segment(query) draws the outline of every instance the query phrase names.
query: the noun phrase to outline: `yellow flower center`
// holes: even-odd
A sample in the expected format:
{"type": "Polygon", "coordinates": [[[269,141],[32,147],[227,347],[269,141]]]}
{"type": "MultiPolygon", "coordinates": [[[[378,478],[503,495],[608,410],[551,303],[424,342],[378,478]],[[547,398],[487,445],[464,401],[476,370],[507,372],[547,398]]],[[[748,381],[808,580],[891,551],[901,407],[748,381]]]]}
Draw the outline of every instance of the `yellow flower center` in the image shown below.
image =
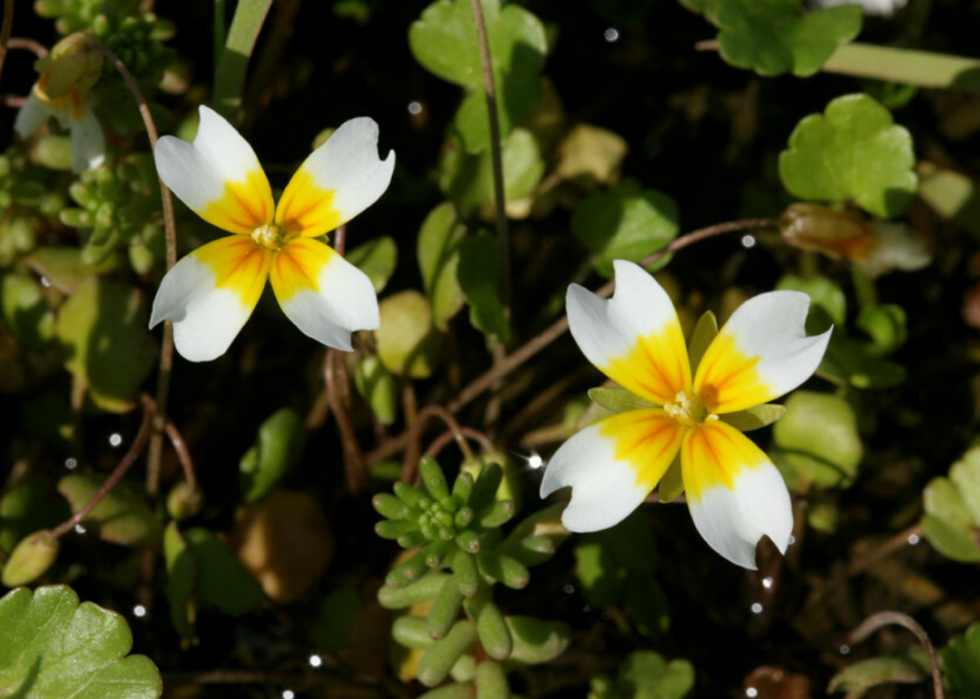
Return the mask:
{"type": "Polygon", "coordinates": [[[278,251],[282,249],[296,235],[285,232],[277,225],[271,223],[267,223],[255,229],[251,235],[252,240],[258,245],[269,250],[278,251]]]}
{"type": "Polygon", "coordinates": [[[665,412],[677,422],[684,425],[693,426],[707,421],[719,419],[717,415],[711,414],[698,398],[694,395],[689,396],[685,391],[681,391],[676,394],[674,401],[664,405],[665,412]]]}

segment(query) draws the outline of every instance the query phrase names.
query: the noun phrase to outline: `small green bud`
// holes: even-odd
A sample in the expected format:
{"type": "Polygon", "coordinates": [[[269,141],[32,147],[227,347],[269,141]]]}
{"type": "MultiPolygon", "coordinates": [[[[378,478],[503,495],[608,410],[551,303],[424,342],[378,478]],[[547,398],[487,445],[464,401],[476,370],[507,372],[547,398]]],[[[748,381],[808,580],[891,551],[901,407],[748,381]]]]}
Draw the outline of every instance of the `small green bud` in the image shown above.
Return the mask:
{"type": "Polygon", "coordinates": [[[400,537],[411,532],[415,532],[419,527],[416,522],[401,520],[383,520],[375,523],[375,531],[379,537],[391,540],[396,540],[400,537]]]}
{"type": "Polygon", "coordinates": [[[445,477],[439,465],[434,458],[426,456],[422,458],[419,464],[419,468],[423,482],[429,494],[434,500],[439,501],[450,497],[450,495],[445,477]]]}
{"type": "Polygon", "coordinates": [[[426,559],[427,565],[431,568],[436,568],[442,565],[446,560],[456,549],[451,540],[440,540],[429,545],[423,550],[426,555],[426,559]]]}
{"type": "Polygon", "coordinates": [[[487,551],[482,551],[477,557],[480,572],[489,577],[502,583],[506,586],[513,589],[521,589],[529,583],[529,573],[526,567],[515,559],[504,555],[500,555],[487,551]]]}
{"type": "Polygon", "coordinates": [[[503,476],[502,468],[494,462],[485,466],[475,484],[470,498],[468,503],[475,511],[479,511],[493,503],[503,476]]]}
{"type": "Polygon", "coordinates": [[[465,530],[457,535],[455,539],[456,543],[461,550],[471,553],[476,553],[481,550],[480,543],[479,534],[471,530],[465,530]]]}
{"type": "Polygon", "coordinates": [[[467,504],[472,492],[474,484],[474,477],[468,472],[462,470],[455,480],[452,492],[452,497],[457,506],[461,508],[467,504]]]}
{"type": "Polygon", "coordinates": [[[0,579],[4,585],[10,588],[31,583],[42,575],[53,565],[57,558],[60,546],[59,541],[52,537],[50,530],[43,530],[34,533],[20,541],[14,549],[4,567],[0,579]]]}
{"type": "Polygon", "coordinates": [[[392,495],[385,493],[379,493],[372,498],[372,504],[375,510],[384,517],[391,520],[407,520],[413,518],[414,510],[401,499],[392,495]]]}
{"type": "Polygon", "coordinates": [[[510,699],[511,693],[504,667],[499,662],[491,661],[485,661],[478,664],[476,671],[476,694],[481,699],[510,699]]]}
{"type": "Polygon", "coordinates": [[[203,492],[199,489],[191,487],[186,481],[180,481],[173,487],[168,495],[166,504],[167,512],[174,520],[181,521],[197,515],[203,507],[205,501],[203,492]]]}
{"type": "Polygon", "coordinates": [[[476,559],[474,555],[462,550],[457,550],[452,562],[452,569],[455,581],[463,595],[467,597],[471,597],[479,591],[481,582],[480,575],[476,559]]]}
{"type": "Polygon", "coordinates": [[[449,579],[444,584],[434,601],[427,620],[427,629],[430,637],[436,640],[443,638],[456,620],[462,605],[464,597],[453,580],[449,579]]]}
{"type": "Polygon", "coordinates": [[[74,228],[83,228],[91,226],[91,219],[88,213],[82,209],[74,208],[69,208],[61,211],[59,215],[60,221],[66,226],[74,228]]]}
{"type": "Polygon", "coordinates": [[[516,504],[510,500],[502,500],[494,503],[481,511],[477,518],[478,524],[484,528],[498,528],[510,520],[516,513],[516,504]]]}
{"type": "Polygon", "coordinates": [[[417,674],[418,679],[424,686],[433,687],[443,682],[456,662],[473,644],[477,639],[476,629],[470,621],[457,621],[444,637],[428,648],[419,662],[417,674]]]}

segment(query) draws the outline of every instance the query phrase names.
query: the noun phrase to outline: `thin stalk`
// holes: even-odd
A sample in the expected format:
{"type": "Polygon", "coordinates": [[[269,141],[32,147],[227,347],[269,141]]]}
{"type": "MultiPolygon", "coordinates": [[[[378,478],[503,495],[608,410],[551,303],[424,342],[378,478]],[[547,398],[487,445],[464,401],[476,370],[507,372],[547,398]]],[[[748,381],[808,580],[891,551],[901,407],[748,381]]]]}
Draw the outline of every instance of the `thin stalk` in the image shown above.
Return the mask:
{"type": "Polygon", "coordinates": [[[433,441],[425,451],[425,456],[437,457],[446,446],[451,442],[455,441],[463,454],[464,458],[472,458],[473,454],[468,445],[466,440],[471,439],[479,442],[484,449],[489,449],[493,446],[491,441],[483,432],[465,426],[460,428],[459,432],[449,429],[433,441]]]}
{"type": "Polygon", "coordinates": [[[496,230],[500,253],[501,271],[501,297],[505,312],[509,316],[511,296],[509,231],[505,207],[505,198],[500,131],[494,78],[486,26],[480,0],[470,0],[478,37],[481,66],[489,120],[495,206],[496,212],[496,230]]]}
{"type": "Polygon", "coordinates": [[[887,625],[899,625],[912,632],[926,651],[930,663],[935,699],[944,699],[942,676],[935,650],[928,635],[919,623],[910,616],[892,611],[884,611],[871,615],[849,635],[849,641],[853,644],[859,643],[879,629],[887,625]]]}
{"type": "Polygon", "coordinates": [[[11,36],[14,11],[14,5],[13,0],[5,0],[4,7],[3,23],[0,29],[0,73],[4,64],[11,36]]]}
{"type": "Polygon", "coordinates": [[[216,72],[224,51],[226,39],[226,10],[225,0],[213,0],[213,64],[216,72]]]}
{"type": "Polygon", "coordinates": [[[47,56],[49,52],[47,48],[39,42],[29,38],[15,37],[9,39],[7,43],[7,49],[12,50],[27,50],[32,52],[40,58],[47,56]]]}
{"type": "MultiPolygon", "coordinates": [[[[166,414],[173,360],[173,325],[168,319],[164,326],[155,402],[156,408],[147,466],[146,491],[151,498],[159,493],[160,466],[166,420],[166,414]]],[[[158,137],[158,132],[147,102],[138,84],[123,62],[107,47],[94,37],[89,36],[90,43],[104,54],[122,76],[138,105],[150,142],[151,150],[155,148],[158,137]]],[[[166,252],[166,268],[168,273],[176,263],[176,226],[171,192],[163,181],[159,179],[165,230],[166,252]]]]}
{"type": "Polygon", "coordinates": [[[122,478],[135,462],[143,450],[149,437],[153,422],[154,411],[152,401],[144,398],[143,405],[144,411],[143,418],[139,431],[130,448],[110,475],[94,495],[76,514],[50,532],[53,539],[57,539],[73,530],[75,526],[81,523],[122,478]]]}
{"type": "Polygon", "coordinates": [[[853,559],[848,566],[847,571],[848,576],[855,576],[863,572],[882,560],[903,549],[921,540],[923,536],[923,529],[921,524],[915,524],[896,534],[879,546],[860,557],[853,559]]]}
{"type": "Polygon", "coordinates": [[[181,434],[172,421],[167,419],[165,429],[166,433],[177,455],[183,471],[186,481],[191,488],[197,490],[197,484],[195,468],[189,451],[181,434]]]}
{"type": "Polygon", "coordinates": [[[466,458],[472,458],[473,455],[462,436],[462,429],[452,413],[441,405],[433,404],[422,409],[408,431],[407,447],[403,461],[401,479],[408,483],[412,482],[421,453],[421,437],[429,420],[435,417],[441,419],[454,434],[459,435],[458,443],[466,458]]]}
{"type": "Polygon", "coordinates": [[[244,83],[249,61],[257,40],[270,8],[272,0],[239,0],[226,38],[221,56],[217,63],[213,98],[215,109],[232,123],[239,121],[236,112],[240,109],[244,83]]]}
{"type": "Polygon", "coordinates": [[[339,351],[330,347],[326,354],[324,373],[331,410],[340,431],[344,462],[345,475],[348,488],[352,494],[364,492],[369,486],[364,459],[350,416],[343,402],[340,383],[347,380],[346,369],[343,358],[339,351]]]}

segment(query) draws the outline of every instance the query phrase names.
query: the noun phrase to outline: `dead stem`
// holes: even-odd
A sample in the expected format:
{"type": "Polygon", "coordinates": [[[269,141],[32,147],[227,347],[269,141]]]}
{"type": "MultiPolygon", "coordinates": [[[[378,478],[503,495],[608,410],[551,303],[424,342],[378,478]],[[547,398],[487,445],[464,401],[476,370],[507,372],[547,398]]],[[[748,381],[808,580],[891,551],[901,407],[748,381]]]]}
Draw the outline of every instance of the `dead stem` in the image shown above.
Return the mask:
{"type": "Polygon", "coordinates": [[[13,0],[5,0],[4,7],[4,12],[2,28],[0,28],[0,71],[2,71],[11,38],[13,17],[14,13],[14,4],[13,0]]]}
{"type": "Polygon", "coordinates": [[[896,534],[869,552],[852,560],[847,567],[848,576],[857,576],[880,561],[905,548],[923,537],[923,530],[921,524],[916,524],[896,534]]]}
{"type": "Polygon", "coordinates": [[[138,458],[147,442],[155,413],[152,401],[143,399],[143,418],[139,431],[130,448],[110,475],[104,482],[93,497],[75,514],[69,519],[50,532],[53,539],[57,539],[74,529],[74,527],[83,521],[128,471],[138,458]]]}
{"type": "Polygon", "coordinates": [[[861,642],[879,629],[887,625],[899,625],[911,631],[916,637],[927,653],[930,664],[933,682],[935,699],[944,699],[944,693],[940,668],[933,645],[926,632],[918,622],[910,616],[892,611],[883,611],[870,616],[855,629],[851,633],[848,638],[851,644],[856,644],[861,642]]]}
{"type": "MultiPolygon", "coordinates": [[[[462,436],[462,430],[457,420],[447,409],[440,405],[433,404],[426,407],[419,412],[417,418],[407,432],[408,436],[407,446],[403,461],[401,479],[408,484],[414,480],[415,473],[421,453],[421,437],[429,420],[434,417],[441,419],[454,434],[462,436]]],[[[468,449],[464,438],[459,442],[466,458],[471,458],[472,454],[468,449]]]]}
{"type": "MultiPolygon", "coordinates": [[[[151,498],[155,498],[159,492],[160,468],[170,381],[173,363],[173,335],[172,322],[165,320],[158,375],[158,382],[155,401],[157,405],[147,463],[146,491],[151,498]]],[[[121,60],[112,51],[92,35],[88,38],[92,46],[101,51],[122,76],[137,103],[149,138],[151,149],[155,149],[158,133],[151,112],[138,84],[121,60]]],[[[176,263],[176,228],[171,193],[163,181],[159,179],[165,228],[166,252],[166,268],[168,273],[176,263]]]]}
{"type": "Polygon", "coordinates": [[[47,48],[39,42],[30,38],[18,37],[8,39],[7,46],[8,50],[28,50],[34,53],[40,58],[47,56],[49,52],[47,48]]]}
{"type": "Polygon", "coordinates": [[[346,365],[339,351],[330,347],[326,354],[324,372],[330,406],[340,432],[343,452],[345,475],[349,491],[353,494],[358,494],[367,489],[369,485],[364,458],[349,413],[343,402],[343,396],[340,384],[347,381],[346,365]]]}

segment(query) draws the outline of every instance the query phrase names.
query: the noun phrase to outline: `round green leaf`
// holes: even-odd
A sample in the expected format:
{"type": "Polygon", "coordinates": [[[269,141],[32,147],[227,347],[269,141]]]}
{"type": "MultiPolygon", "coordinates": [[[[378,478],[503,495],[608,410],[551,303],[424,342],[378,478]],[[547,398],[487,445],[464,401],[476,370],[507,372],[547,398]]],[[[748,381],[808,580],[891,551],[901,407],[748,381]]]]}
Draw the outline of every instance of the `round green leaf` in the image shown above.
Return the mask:
{"type": "Polygon", "coordinates": [[[347,253],[346,259],[364,272],[372,282],[376,293],[380,293],[383,290],[395,269],[397,260],[397,247],[394,239],[388,236],[383,236],[368,241],[347,253]]]}
{"type": "Polygon", "coordinates": [[[846,298],[842,289],[837,285],[825,277],[820,277],[808,279],[795,275],[785,275],[777,284],[776,288],[780,290],[793,290],[803,292],[809,296],[814,306],[818,306],[824,309],[836,325],[844,325],[846,320],[846,298]]]}
{"type": "Polygon", "coordinates": [[[258,581],[253,577],[227,545],[211,531],[201,527],[190,529],[183,533],[183,538],[196,570],[195,590],[201,599],[217,607],[226,613],[236,616],[243,615],[261,604],[264,599],[264,593],[258,581]]]}
{"type": "Polygon", "coordinates": [[[244,501],[250,503],[256,502],[270,493],[278,482],[301,458],[305,439],[305,430],[299,416],[290,408],[283,408],[272,415],[260,426],[256,443],[242,458],[239,465],[239,481],[244,494],[244,501]]]}
{"type": "Polygon", "coordinates": [[[41,351],[45,349],[53,336],[54,326],[54,316],[43,297],[39,285],[30,277],[14,274],[7,274],[0,276],[0,310],[4,323],[20,341],[30,349],[41,351]]]}
{"type": "Polygon", "coordinates": [[[87,384],[92,398],[102,409],[114,412],[125,412],[132,407],[141,384],[153,367],[156,359],[157,346],[147,329],[146,307],[141,294],[135,289],[120,283],[90,276],[78,284],[73,295],[60,309],[56,326],[56,335],[62,347],[66,368],[78,379],[87,384]]]}
{"type": "Polygon", "coordinates": [[[829,8],[815,12],[803,13],[800,0],[709,0],[703,3],[706,16],[719,28],[719,51],[724,60],[734,66],[753,70],[763,76],[775,76],[789,71],[800,77],[810,76],[817,72],[840,44],[850,41],[860,33],[862,21],[862,8],[858,5],[829,8]]]}
{"type": "Polygon", "coordinates": [[[37,699],[158,699],[162,693],[162,682],[159,672],[149,659],[140,655],[127,656],[132,646],[132,633],[123,617],[89,602],[80,605],[77,595],[68,586],[48,586],[33,591],[23,588],[12,591],[0,600],[0,696],[37,699]]]}
{"type": "Polygon", "coordinates": [[[356,389],[368,404],[376,418],[382,423],[388,425],[393,424],[398,414],[399,399],[395,377],[388,371],[377,357],[372,355],[362,355],[357,362],[354,375],[356,389]]]}
{"type": "Polygon", "coordinates": [[[631,654],[620,669],[616,681],[617,691],[616,695],[625,699],[681,699],[693,689],[694,681],[694,669],[690,662],[683,660],[676,660],[668,662],[655,651],[639,651],[631,654]]]}
{"type": "Polygon", "coordinates": [[[607,190],[592,194],[575,209],[571,221],[571,232],[587,246],[593,255],[593,264],[598,272],[609,279],[613,276],[613,260],[621,259],[637,262],[671,242],[678,235],[679,227],[677,205],[671,197],[656,190],[643,190],[638,181],[628,179],[607,190]]]}
{"type": "Polygon", "coordinates": [[[978,696],[980,692],[980,624],[973,624],[964,634],[954,639],[941,651],[940,658],[944,677],[948,685],[948,689],[957,697],[965,698],[978,696]]]}
{"type": "MultiPolygon", "coordinates": [[[[91,528],[103,540],[123,545],[153,545],[159,541],[162,531],[161,523],[146,504],[142,488],[122,480],[104,496],[83,521],[86,526],[91,528]]],[[[61,478],[57,488],[68,501],[73,513],[77,513],[93,498],[105,479],[101,477],[74,474],[61,478]]]]}
{"type": "Polygon", "coordinates": [[[432,312],[426,298],[415,291],[408,290],[387,298],[380,303],[380,327],[375,333],[378,356],[389,371],[412,378],[426,378],[432,374],[440,356],[441,336],[433,325],[432,312]]]}
{"type": "Polygon", "coordinates": [[[431,211],[423,223],[417,239],[417,255],[425,293],[429,298],[432,308],[433,321],[438,328],[445,329],[448,322],[463,306],[464,299],[456,274],[459,257],[459,243],[465,235],[466,228],[459,220],[452,202],[444,202],[431,211]]]}
{"type": "Polygon", "coordinates": [[[877,216],[887,218],[901,215],[908,209],[917,190],[917,177],[914,171],[915,160],[911,135],[905,128],[894,124],[890,112],[871,97],[863,94],[853,94],[837,98],[829,103],[824,113],[807,116],[797,126],[789,140],[788,147],[780,156],[779,170],[784,186],[792,194],[803,199],[825,202],[850,202],[877,216]]]}
{"type": "Polygon", "coordinates": [[[924,506],[926,514],[922,521],[925,535],[937,550],[947,557],[960,562],[980,562],[980,481],[980,448],[976,447],[966,452],[961,459],[951,467],[948,478],[938,477],[931,480],[923,493],[924,506]]]}
{"type": "Polygon", "coordinates": [[[857,419],[851,406],[844,400],[833,395],[797,390],[785,403],[786,413],[775,425],[773,432],[774,442],[779,451],[772,455],[792,490],[806,491],[811,487],[848,486],[853,480],[863,454],[863,448],[857,429],[857,419]]]}

